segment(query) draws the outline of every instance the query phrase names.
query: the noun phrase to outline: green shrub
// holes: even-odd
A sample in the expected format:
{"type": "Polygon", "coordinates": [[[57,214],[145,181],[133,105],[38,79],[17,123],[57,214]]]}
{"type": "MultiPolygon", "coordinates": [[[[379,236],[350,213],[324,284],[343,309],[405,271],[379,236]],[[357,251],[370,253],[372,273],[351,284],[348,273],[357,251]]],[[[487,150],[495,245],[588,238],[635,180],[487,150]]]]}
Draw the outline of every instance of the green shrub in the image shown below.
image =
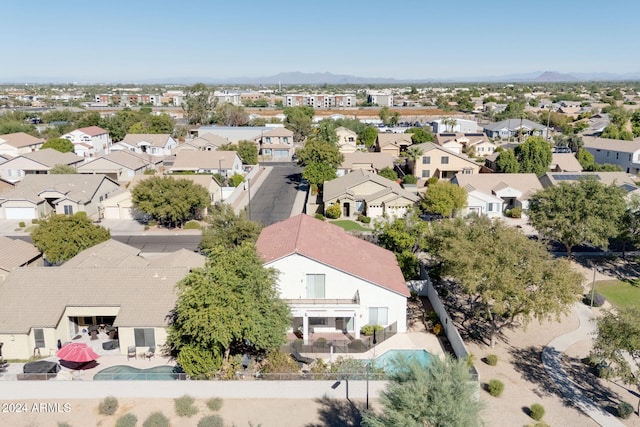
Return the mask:
{"type": "Polygon", "coordinates": [[[195,401],[193,397],[188,395],[184,395],[184,396],[174,399],[175,410],[177,415],[181,417],[191,417],[197,413],[198,409],[193,405],[195,401]]]}
{"type": "Polygon", "coordinates": [[[137,422],[137,418],[134,414],[130,413],[128,413],[124,415],[120,417],[119,417],[115,425],[115,427],[135,427],[135,426],[137,422]]]}
{"type": "Polygon", "coordinates": [[[38,224],[39,222],[39,220],[35,218],[34,217],[31,221],[32,224],[38,224]]]}
{"type": "Polygon", "coordinates": [[[601,307],[604,303],[606,300],[604,296],[596,292],[593,293],[593,304],[592,301],[592,293],[590,292],[585,295],[583,299],[583,303],[586,305],[593,305],[593,307],[601,307]]]}
{"type": "Polygon", "coordinates": [[[143,422],[143,427],[170,427],[169,421],[165,415],[160,412],[155,412],[150,414],[148,418],[143,422]]]}
{"type": "Polygon", "coordinates": [[[320,213],[316,213],[314,216],[315,218],[319,220],[324,221],[325,219],[324,215],[323,215],[320,213]]]}
{"type": "Polygon", "coordinates": [[[71,427],[71,425],[69,423],[65,422],[58,422],[57,425],[57,427],[71,427]]]}
{"type": "Polygon", "coordinates": [[[633,413],[634,409],[632,405],[626,402],[620,402],[617,407],[617,412],[619,417],[624,419],[628,419],[633,413]]]}
{"type": "Polygon", "coordinates": [[[341,215],[341,209],[340,204],[337,202],[333,204],[326,208],[325,213],[326,217],[332,219],[336,219],[340,217],[341,215]]]}
{"type": "Polygon", "coordinates": [[[439,180],[437,177],[431,177],[427,180],[426,185],[428,186],[436,183],[440,181],[439,180]]]}
{"type": "Polygon", "coordinates": [[[151,219],[153,220],[148,221],[147,225],[150,227],[156,226],[157,225],[157,221],[155,219],[151,219]]]}
{"type": "Polygon", "coordinates": [[[221,398],[215,397],[216,398],[211,398],[206,401],[206,406],[212,411],[216,411],[220,410],[223,404],[223,400],[221,398]]]}
{"type": "Polygon", "coordinates": [[[19,223],[19,227],[21,228],[25,228],[26,226],[25,222],[24,221],[20,221],[19,223]]]}
{"type": "Polygon", "coordinates": [[[537,421],[540,421],[543,417],[545,413],[545,409],[544,408],[541,404],[536,403],[531,405],[530,410],[530,414],[531,418],[537,421]]]}
{"type": "Polygon", "coordinates": [[[502,381],[495,379],[491,379],[487,385],[487,390],[491,396],[495,397],[499,397],[502,393],[504,390],[504,383],[502,383],[502,381]]]}
{"type": "Polygon", "coordinates": [[[365,335],[366,336],[372,336],[374,332],[374,330],[378,332],[382,331],[383,327],[379,325],[366,325],[361,328],[361,334],[365,335]]]}
{"type": "Polygon", "coordinates": [[[493,354],[486,356],[486,363],[491,366],[496,366],[498,361],[498,356],[494,354],[493,354]]]}
{"type": "Polygon", "coordinates": [[[612,369],[610,368],[606,362],[602,362],[595,366],[596,374],[598,378],[606,379],[610,378],[612,373],[612,369]]]}
{"type": "Polygon", "coordinates": [[[238,187],[241,183],[245,181],[244,177],[242,175],[238,174],[234,174],[230,179],[230,184],[234,187],[238,187]]]}
{"type": "Polygon", "coordinates": [[[403,183],[406,184],[416,184],[418,180],[414,175],[408,174],[403,177],[403,183]]]}
{"type": "Polygon", "coordinates": [[[295,360],[287,353],[277,350],[268,353],[263,371],[267,373],[293,373],[298,372],[300,368],[295,360]]]}
{"type": "Polygon", "coordinates": [[[518,206],[516,207],[515,207],[506,211],[505,214],[507,217],[514,218],[521,218],[522,216],[522,208],[518,206]]]}
{"type": "Polygon", "coordinates": [[[218,415],[209,415],[204,417],[198,422],[197,427],[224,427],[224,420],[218,415]]]}
{"type": "Polygon", "coordinates": [[[193,221],[188,221],[184,226],[183,228],[186,229],[199,229],[201,228],[200,224],[196,221],[195,221],[191,220],[193,221]]]}
{"type": "Polygon", "coordinates": [[[364,223],[365,224],[369,224],[371,222],[371,218],[367,216],[364,216],[360,221],[364,223]]]}
{"type": "Polygon", "coordinates": [[[116,411],[118,407],[118,401],[115,397],[111,396],[107,396],[99,405],[99,413],[102,415],[113,415],[116,411]]]}

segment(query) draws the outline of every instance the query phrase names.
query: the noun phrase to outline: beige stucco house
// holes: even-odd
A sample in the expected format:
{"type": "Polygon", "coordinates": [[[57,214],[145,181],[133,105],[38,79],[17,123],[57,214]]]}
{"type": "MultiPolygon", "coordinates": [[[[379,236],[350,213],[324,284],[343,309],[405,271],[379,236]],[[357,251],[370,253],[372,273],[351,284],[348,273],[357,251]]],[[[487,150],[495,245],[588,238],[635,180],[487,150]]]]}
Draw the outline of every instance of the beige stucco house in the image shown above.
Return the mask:
{"type": "Polygon", "coordinates": [[[449,180],[457,174],[461,174],[470,175],[479,173],[481,165],[465,156],[447,150],[434,143],[428,142],[414,146],[422,150],[422,154],[417,158],[414,164],[414,174],[418,180],[418,186],[423,186],[428,179],[432,177],[449,180]]]}
{"type": "Polygon", "coordinates": [[[107,154],[83,164],[77,167],[78,172],[82,174],[103,174],[118,182],[130,182],[136,175],[142,175],[148,170],[157,171],[161,169],[163,157],[153,156],[148,155],[126,150],[119,150],[107,154]]]}
{"type": "MultiPolygon", "coordinates": [[[[126,354],[128,346],[135,346],[137,350],[146,350],[150,347],[158,348],[166,342],[167,320],[177,300],[175,284],[187,275],[192,268],[204,267],[205,257],[189,251],[183,250],[155,258],[143,258],[139,250],[115,241],[110,240],[85,250],[59,267],[32,267],[14,269],[0,285],[0,296],[4,309],[0,310],[0,342],[4,342],[3,356],[7,358],[26,359],[37,353],[44,356],[55,354],[57,341],[64,343],[73,341],[74,337],[86,335],[89,326],[102,324],[116,327],[120,354],[126,354]],[[5,307],[19,307],[21,310],[10,310],[5,307]]],[[[101,354],[103,348],[96,348],[101,354]]]]}
{"type": "Polygon", "coordinates": [[[324,183],[323,190],[323,204],[325,210],[334,203],[338,203],[341,208],[341,218],[348,219],[356,219],[360,213],[375,220],[385,217],[401,217],[420,199],[417,195],[405,190],[394,181],[389,180],[372,172],[368,172],[362,169],[358,170],[324,183]]]}
{"type": "Polygon", "coordinates": [[[393,156],[388,153],[355,151],[357,152],[347,153],[343,154],[344,160],[341,165],[337,169],[337,175],[342,176],[353,171],[361,169],[370,172],[378,173],[382,169],[387,168],[394,169],[393,156]]]}
{"type": "Polygon", "coordinates": [[[351,153],[357,151],[357,134],[353,131],[342,126],[341,126],[336,129],[336,133],[338,137],[338,147],[340,152],[344,154],[351,153]]]}
{"type": "Polygon", "coordinates": [[[0,177],[11,182],[18,182],[23,179],[26,175],[33,174],[48,174],[51,169],[57,165],[64,165],[73,167],[77,167],[82,164],[83,158],[73,153],[62,153],[51,148],[47,148],[20,155],[5,162],[0,164],[0,177]]]}
{"type": "Polygon", "coordinates": [[[88,175],[74,174],[68,175],[57,174],[53,175],[27,175],[18,186],[0,195],[0,219],[12,219],[27,220],[41,218],[53,213],[70,215],[79,212],[84,212],[90,217],[98,215],[100,204],[118,190],[120,186],[113,180],[103,175],[88,175]]]}
{"type": "Polygon", "coordinates": [[[253,139],[258,145],[260,155],[271,158],[278,159],[278,158],[283,159],[290,157],[293,153],[294,149],[294,144],[293,137],[294,133],[290,130],[283,127],[276,127],[260,134],[261,135],[253,139]]]}
{"type": "Polygon", "coordinates": [[[46,142],[43,139],[34,137],[24,132],[8,134],[0,135],[0,155],[7,155],[14,157],[37,150],[46,142]]]}
{"type": "Polygon", "coordinates": [[[376,151],[389,154],[394,157],[398,157],[402,151],[413,144],[410,134],[398,133],[378,133],[376,141],[376,151]]]}

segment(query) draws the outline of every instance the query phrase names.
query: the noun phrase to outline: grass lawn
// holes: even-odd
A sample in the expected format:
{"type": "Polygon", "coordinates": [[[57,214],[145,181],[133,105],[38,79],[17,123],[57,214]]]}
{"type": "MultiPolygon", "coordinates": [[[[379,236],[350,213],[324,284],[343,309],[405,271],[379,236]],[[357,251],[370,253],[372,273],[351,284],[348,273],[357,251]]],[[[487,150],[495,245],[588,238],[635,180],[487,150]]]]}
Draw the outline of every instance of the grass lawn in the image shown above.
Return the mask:
{"type": "Polygon", "coordinates": [[[609,280],[605,281],[597,281],[595,287],[597,292],[601,294],[613,305],[620,308],[623,307],[634,306],[640,308],[640,286],[635,286],[630,283],[617,280],[609,280]]]}
{"type": "Polygon", "coordinates": [[[348,220],[334,220],[336,221],[331,221],[329,222],[333,224],[341,227],[346,231],[371,231],[371,229],[370,228],[366,228],[354,221],[348,220]]]}

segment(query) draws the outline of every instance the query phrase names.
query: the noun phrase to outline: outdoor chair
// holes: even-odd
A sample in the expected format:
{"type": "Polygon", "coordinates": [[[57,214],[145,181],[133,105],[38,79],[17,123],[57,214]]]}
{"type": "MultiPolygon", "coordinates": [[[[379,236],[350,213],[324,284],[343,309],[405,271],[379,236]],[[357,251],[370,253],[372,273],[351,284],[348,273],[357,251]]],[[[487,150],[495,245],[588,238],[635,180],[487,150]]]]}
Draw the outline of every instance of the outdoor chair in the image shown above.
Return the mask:
{"type": "Polygon", "coordinates": [[[127,360],[129,360],[131,358],[137,359],[136,348],[135,346],[129,346],[127,350],[127,360]]]}
{"type": "Polygon", "coordinates": [[[149,347],[148,351],[145,353],[145,357],[150,360],[155,354],[155,347],[149,347]]]}

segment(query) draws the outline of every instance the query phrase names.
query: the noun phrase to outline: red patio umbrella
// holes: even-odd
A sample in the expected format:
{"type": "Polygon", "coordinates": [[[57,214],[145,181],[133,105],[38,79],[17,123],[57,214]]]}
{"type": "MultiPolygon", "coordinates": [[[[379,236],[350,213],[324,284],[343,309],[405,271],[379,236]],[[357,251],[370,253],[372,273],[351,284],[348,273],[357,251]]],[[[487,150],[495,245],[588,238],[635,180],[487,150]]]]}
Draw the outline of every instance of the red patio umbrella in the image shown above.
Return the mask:
{"type": "Polygon", "coordinates": [[[83,343],[71,343],[64,345],[61,349],[56,352],[56,356],[63,360],[71,362],[84,363],[94,361],[100,356],[92,350],[87,344],[83,343]]]}

